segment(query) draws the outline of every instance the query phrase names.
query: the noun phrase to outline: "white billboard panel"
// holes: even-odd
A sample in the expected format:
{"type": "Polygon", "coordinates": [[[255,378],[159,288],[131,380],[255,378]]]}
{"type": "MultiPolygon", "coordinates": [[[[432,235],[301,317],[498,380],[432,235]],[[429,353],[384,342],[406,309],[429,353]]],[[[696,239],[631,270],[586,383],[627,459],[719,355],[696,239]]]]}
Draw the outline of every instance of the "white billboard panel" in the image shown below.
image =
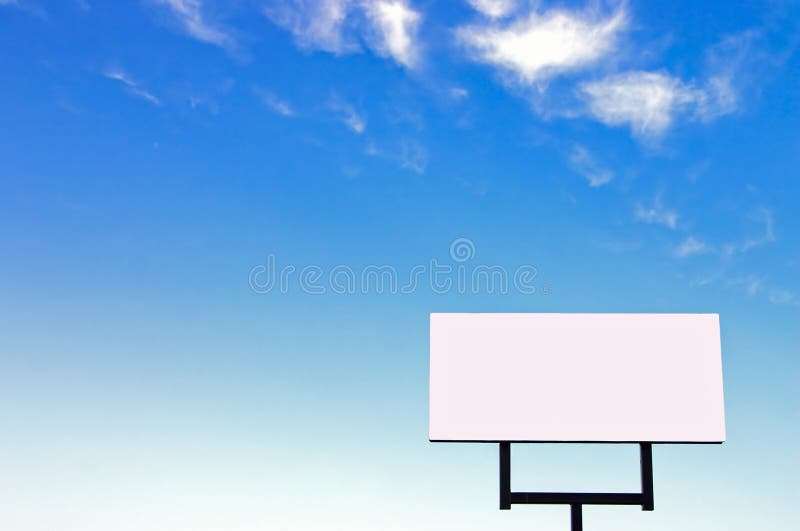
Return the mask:
{"type": "Polygon", "coordinates": [[[430,318],[430,400],[429,439],[437,441],[723,442],[725,434],[719,319],[718,314],[495,314],[433,313],[430,318]]]}

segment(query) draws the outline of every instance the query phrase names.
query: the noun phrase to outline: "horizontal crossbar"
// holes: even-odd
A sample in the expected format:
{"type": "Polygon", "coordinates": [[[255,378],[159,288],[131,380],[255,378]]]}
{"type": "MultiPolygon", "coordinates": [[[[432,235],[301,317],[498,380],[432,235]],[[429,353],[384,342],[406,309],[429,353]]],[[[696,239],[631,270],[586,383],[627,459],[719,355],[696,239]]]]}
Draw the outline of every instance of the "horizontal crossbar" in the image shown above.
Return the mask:
{"type": "Polygon", "coordinates": [[[596,493],[560,492],[510,492],[510,504],[558,504],[603,505],[643,505],[646,501],[641,493],[596,493]]]}

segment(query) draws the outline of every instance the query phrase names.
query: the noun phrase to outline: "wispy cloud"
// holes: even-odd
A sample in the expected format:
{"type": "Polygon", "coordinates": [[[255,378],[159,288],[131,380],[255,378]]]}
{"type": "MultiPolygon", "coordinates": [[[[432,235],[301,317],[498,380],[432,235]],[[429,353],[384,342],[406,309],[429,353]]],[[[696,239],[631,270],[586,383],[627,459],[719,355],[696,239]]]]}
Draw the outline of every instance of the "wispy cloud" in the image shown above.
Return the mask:
{"type": "Polygon", "coordinates": [[[507,23],[501,24],[493,21],[456,28],[457,40],[468,49],[474,60],[491,65],[499,70],[513,81],[526,85],[536,85],[562,73],[584,69],[594,64],[615,50],[617,37],[627,27],[627,16],[623,8],[619,8],[613,13],[603,16],[587,11],[571,11],[563,9],[554,9],[540,14],[535,10],[512,19],[507,23]]]}
{"type": "Polygon", "coordinates": [[[270,20],[292,33],[298,46],[305,49],[316,49],[338,54],[353,52],[361,49],[356,38],[345,32],[348,15],[356,4],[351,0],[287,0],[273,3],[265,8],[264,12],[270,20]]]}
{"type": "Polygon", "coordinates": [[[448,95],[454,100],[458,101],[463,100],[469,97],[469,92],[466,88],[456,86],[451,88],[447,91],[448,95]]]}
{"type": "Polygon", "coordinates": [[[769,45],[764,42],[762,31],[755,29],[749,29],[738,33],[725,36],[718,43],[706,50],[706,91],[709,97],[698,105],[695,116],[703,121],[709,121],[726,114],[737,112],[745,104],[743,94],[755,92],[755,88],[763,83],[765,78],[769,77],[769,69],[780,68],[785,60],[785,54],[773,54],[768,51],[769,45]]]}
{"type": "Polygon", "coordinates": [[[676,114],[684,110],[691,104],[697,104],[707,99],[707,94],[683,83],[678,79],[661,72],[646,72],[638,71],[614,75],[601,80],[581,84],[580,89],[588,104],[588,110],[593,117],[610,126],[629,125],[633,135],[644,138],[653,138],[662,135],[671,125],[676,114]]]}
{"type": "Polygon", "coordinates": [[[261,101],[264,106],[270,110],[282,116],[289,117],[295,116],[296,113],[293,107],[286,101],[280,98],[273,93],[257,86],[254,91],[261,101]]]}
{"type": "Polygon", "coordinates": [[[678,214],[676,211],[664,207],[661,202],[660,196],[656,196],[652,206],[646,207],[641,204],[637,205],[634,212],[634,219],[639,222],[651,224],[657,224],[665,226],[673,230],[677,228],[678,214]]]}
{"type": "MultiPolygon", "coordinates": [[[[698,82],[684,81],[663,71],[629,71],[609,76],[603,79],[581,83],[578,91],[587,103],[589,115],[609,126],[628,125],[635,137],[651,140],[656,139],[666,132],[681,114],[689,119],[707,122],[738,111],[741,104],[740,88],[735,85],[748,76],[742,73],[746,66],[752,67],[754,53],[751,49],[758,33],[751,30],[727,37],[706,51],[706,69],[698,82]]],[[[770,62],[768,57],[761,62],[770,62]]]]}
{"type": "Polygon", "coordinates": [[[765,208],[760,208],[750,215],[751,219],[763,223],[763,232],[758,235],[749,237],[739,242],[725,244],[722,248],[724,256],[729,256],[746,253],[753,249],[776,241],[776,237],[774,231],[774,222],[772,212],[765,208]]]}
{"type": "Polygon", "coordinates": [[[151,0],[167,8],[175,20],[186,34],[198,40],[228,49],[234,48],[236,44],[234,37],[217,24],[211,21],[205,12],[202,0],[151,0]]]}
{"type": "Polygon", "coordinates": [[[47,12],[37,3],[26,0],[0,0],[0,6],[19,9],[29,14],[42,19],[47,19],[47,12]]]}
{"type": "Polygon", "coordinates": [[[569,155],[569,163],[573,170],[585,178],[591,187],[599,187],[608,184],[612,180],[614,176],[613,172],[599,165],[595,159],[584,146],[578,145],[574,145],[569,155]]]}
{"type": "Polygon", "coordinates": [[[754,275],[747,275],[733,278],[729,281],[729,285],[743,287],[749,296],[754,296],[761,292],[764,284],[765,278],[754,275]]]}
{"type": "Polygon", "coordinates": [[[410,170],[419,174],[424,174],[426,170],[429,158],[428,150],[424,146],[418,142],[413,140],[404,140],[401,144],[400,157],[401,167],[410,170]]]}
{"type": "Polygon", "coordinates": [[[153,104],[160,105],[161,103],[160,99],[144,88],[136,81],[125,72],[117,69],[118,70],[108,70],[103,74],[106,78],[117,81],[123,84],[128,93],[146,100],[153,104]]]}
{"type": "Polygon", "coordinates": [[[492,18],[502,18],[510,14],[517,8],[517,4],[516,0],[467,0],[470,5],[477,11],[486,16],[492,18]]]}
{"type": "Polygon", "coordinates": [[[337,95],[333,95],[329,101],[328,108],[334,112],[339,120],[355,133],[360,134],[365,131],[367,124],[367,116],[355,109],[355,107],[337,95]]]}
{"type": "Polygon", "coordinates": [[[378,157],[395,161],[399,164],[402,169],[408,170],[421,175],[425,173],[429,159],[429,152],[425,147],[417,141],[412,139],[402,139],[394,149],[389,149],[379,148],[374,142],[370,142],[367,146],[365,153],[372,157],[378,157]]]}
{"type": "Polygon", "coordinates": [[[681,258],[698,255],[706,254],[712,250],[711,246],[695,238],[690,236],[678,245],[675,249],[675,255],[681,258]]]}
{"type": "Polygon", "coordinates": [[[800,301],[794,293],[787,290],[781,289],[771,289],[769,293],[768,298],[769,302],[773,304],[779,304],[783,305],[787,304],[796,305],[800,304],[800,301]]]}
{"type": "Polygon", "coordinates": [[[392,59],[400,65],[411,68],[417,65],[421,54],[418,30],[422,20],[422,13],[405,0],[285,0],[271,3],[264,11],[268,18],[276,24],[291,32],[298,46],[310,50],[321,50],[336,54],[346,54],[362,51],[362,41],[379,56],[392,59]]]}

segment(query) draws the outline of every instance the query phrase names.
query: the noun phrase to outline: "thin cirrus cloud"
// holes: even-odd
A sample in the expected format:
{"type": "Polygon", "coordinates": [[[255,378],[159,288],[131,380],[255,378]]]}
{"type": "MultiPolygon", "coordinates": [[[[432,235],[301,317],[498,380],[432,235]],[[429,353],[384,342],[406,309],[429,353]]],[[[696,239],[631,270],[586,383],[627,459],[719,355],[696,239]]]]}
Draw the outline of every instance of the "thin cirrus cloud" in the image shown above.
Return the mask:
{"type": "Polygon", "coordinates": [[[145,89],[136,81],[124,71],[117,69],[106,71],[103,75],[107,78],[121,83],[129,94],[133,95],[156,105],[160,105],[161,103],[160,99],[145,89]]]}
{"type": "Polygon", "coordinates": [[[763,288],[765,278],[753,275],[747,275],[745,276],[732,278],[728,283],[733,286],[743,287],[750,296],[757,295],[763,288]]]}
{"type": "Polygon", "coordinates": [[[517,2],[514,0],[467,0],[471,7],[485,16],[495,19],[507,16],[515,10],[517,6],[517,2]]]}
{"type": "Polygon", "coordinates": [[[204,9],[203,0],[152,0],[153,2],[166,8],[185,33],[197,40],[228,49],[234,48],[236,44],[234,37],[220,26],[210,20],[204,9]]]}
{"type": "Polygon", "coordinates": [[[366,130],[367,124],[367,116],[356,110],[354,106],[335,94],[331,98],[328,104],[328,108],[334,113],[339,120],[343,123],[352,131],[357,134],[361,134],[366,130]]]}
{"type": "Polygon", "coordinates": [[[264,10],[264,14],[275,24],[291,32],[297,45],[303,49],[320,50],[336,54],[352,53],[361,50],[357,40],[351,35],[352,23],[348,18],[354,6],[354,2],[350,0],[312,0],[308,1],[294,0],[285,0],[270,3],[264,10]]]}
{"type": "Polygon", "coordinates": [[[584,146],[578,145],[574,145],[570,153],[568,159],[571,168],[586,179],[590,187],[599,187],[608,184],[614,177],[613,172],[601,166],[584,146]]]}
{"type": "Polygon", "coordinates": [[[264,106],[268,109],[275,113],[285,117],[292,117],[297,114],[291,104],[269,91],[258,87],[253,90],[264,106]]]}
{"type": "Polygon", "coordinates": [[[787,290],[781,289],[771,289],[768,298],[769,302],[773,304],[783,304],[800,305],[800,302],[795,294],[787,290]]]}
{"type": "Polygon", "coordinates": [[[727,244],[722,247],[723,255],[729,257],[738,254],[743,254],[748,252],[755,248],[775,242],[776,238],[774,228],[774,219],[771,211],[765,208],[759,208],[748,217],[763,224],[763,232],[759,235],[746,238],[740,242],[727,244]]]}
{"type": "Polygon", "coordinates": [[[291,32],[298,46],[308,50],[321,50],[340,55],[362,51],[361,42],[365,42],[368,48],[381,57],[389,58],[404,67],[413,68],[419,63],[421,52],[418,34],[423,15],[406,0],[285,0],[272,3],[265,8],[264,13],[275,24],[291,32]]]}
{"type": "Polygon", "coordinates": [[[680,258],[682,258],[705,254],[711,251],[711,247],[707,244],[695,238],[690,236],[678,245],[675,250],[675,255],[680,258]]]}
{"type": "Polygon", "coordinates": [[[637,205],[634,214],[634,219],[638,222],[649,224],[656,224],[665,226],[673,230],[677,228],[678,216],[677,212],[663,206],[659,196],[656,197],[651,207],[646,207],[641,204],[637,205]]]}
{"type": "Polygon", "coordinates": [[[632,71],[614,75],[595,81],[582,83],[579,88],[582,97],[586,100],[589,114],[599,121],[609,126],[629,126],[633,136],[644,139],[655,139],[664,134],[679,114],[692,112],[694,116],[707,120],[735,111],[735,99],[729,81],[721,78],[712,78],[706,88],[697,88],[663,72],[632,71]]]}
{"type": "Polygon", "coordinates": [[[527,86],[540,84],[555,76],[584,69],[592,66],[615,50],[618,36],[627,26],[627,14],[620,8],[608,15],[600,16],[592,12],[582,12],[556,9],[539,14],[535,9],[529,13],[518,16],[503,24],[491,21],[456,28],[456,38],[468,51],[474,61],[487,64],[499,70],[508,80],[527,86]]]}
{"type": "Polygon", "coordinates": [[[422,175],[426,171],[429,159],[429,153],[427,148],[414,139],[403,139],[392,149],[379,148],[373,141],[368,144],[365,152],[368,156],[377,157],[394,161],[398,164],[401,169],[413,172],[422,175]]]}

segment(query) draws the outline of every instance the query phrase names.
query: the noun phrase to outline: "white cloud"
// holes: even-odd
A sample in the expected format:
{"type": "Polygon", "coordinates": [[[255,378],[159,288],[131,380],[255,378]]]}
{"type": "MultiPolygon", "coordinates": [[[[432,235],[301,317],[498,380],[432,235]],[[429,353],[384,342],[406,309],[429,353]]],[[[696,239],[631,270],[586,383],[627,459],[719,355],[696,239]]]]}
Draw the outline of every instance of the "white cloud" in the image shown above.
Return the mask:
{"type": "Polygon", "coordinates": [[[620,8],[604,18],[589,13],[564,10],[553,10],[540,14],[535,11],[511,20],[508,24],[500,25],[494,22],[460,27],[456,32],[458,40],[470,50],[475,60],[489,64],[512,76],[514,80],[526,85],[536,84],[563,73],[582,69],[594,64],[614,50],[618,34],[627,26],[627,16],[624,9],[620,8]]]}
{"type": "Polygon", "coordinates": [[[722,116],[733,113],[737,110],[739,102],[739,98],[733,86],[732,78],[729,74],[712,76],[707,80],[704,91],[700,93],[695,114],[702,121],[707,122],[722,116]]]}
{"type": "Polygon", "coordinates": [[[599,187],[609,183],[613,179],[614,175],[611,171],[599,165],[585,147],[575,144],[569,156],[569,163],[572,168],[586,179],[591,187],[599,187]]]}
{"type": "Polygon", "coordinates": [[[418,31],[422,18],[421,12],[413,8],[407,0],[284,0],[275,2],[264,10],[265,14],[276,24],[290,31],[301,48],[312,50],[321,50],[336,54],[354,53],[362,50],[362,41],[379,56],[390,58],[405,67],[414,67],[418,62],[420,55],[418,31]]]}
{"type": "Polygon", "coordinates": [[[109,79],[119,81],[128,86],[135,86],[136,82],[123,71],[119,70],[109,70],[104,73],[104,76],[109,79]]]}
{"type": "Polygon", "coordinates": [[[265,9],[265,14],[276,24],[291,32],[299,46],[306,49],[317,49],[337,54],[352,52],[361,50],[356,40],[344,32],[347,19],[354,5],[353,0],[292,0],[280,2],[265,9]]]}
{"type": "Polygon", "coordinates": [[[695,238],[690,236],[675,248],[675,255],[682,258],[691,256],[704,254],[711,251],[711,247],[707,244],[695,238]]]}
{"type": "Polygon", "coordinates": [[[472,7],[484,15],[491,18],[501,18],[506,16],[516,9],[517,5],[516,0],[467,0],[472,7]]]}
{"type": "Polygon", "coordinates": [[[365,114],[360,113],[350,104],[339,97],[335,95],[331,98],[328,106],[346,126],[359,135],[365,131],[367,124],[367,118],[365,114]]]}
{"type": "Polygon", "coordinates": [[[769,47],[764,41],[761,31],[750,29],[736,34],[728,35],[706,51],[706,78],[705,89],[709,97],[699,105],[696,114],[701,121],[708,121],[727,114],[735,113],[743,104],[743,93],[758,91],[756,87],[763,82],[770,69],[782,67],[784,59],[780,55],[773,55],[767,51],[769,47]]]}
{"type": "Polygon", "coordinates": [[[641,204],[636,207],[634,214],[635,220],[643,223],[654,224],[659,224],[667,227],[673,230],[677,228],[678,213],[673,210],[665,208],[661,203],[659,195],[657,196],[652,207],[645,207],[641,204]]]}
{"type": "Polygon", "coordinates": [[[400,64],[409,67],[413,67],[419,59],[419,40],[417,34],[421,18],[420,13],[412,9],[405,0],[379,0],[365,3],[366,14],[377,31],[378,38],[374,47],[379,55],[392,58],[400,64]]]}
{"type": "Polygon", "coordinates": [[[153,0],[157,3],[166,7],[188,35],[198,40],[225,48],[233,48],[235,44],[235,39],[223,29],[208,21],[204,13],[202,0],[153,0]]]}
{"type": "Polygon", "coordinates": [[[701,87],[683,81],[664,72],[631,71],[613,75],[597,81],[585,82],[580,85],[580,91],[587,102],[589,114],[609,126],[629,125],[634,136],[646,139],[658,138],[672,125],[678,115],[692,111],[692,117],[706,122],[736,111],[738,99],[729,76],[720,75],[709,77],[701,87]]]}
{"type": "Polygon", "coordinates": [[[156,105],[161,105],[161,100],[142,87],[132,78],[128,74],[121,70],[108,70],[103,75],[107,78],[120,82],[124,85],[128,93],[146,100],[156,105]]]}
{"type": "Polygon", "coordinates": [[[287,102],[281,99],[271,92],[260,88],[256,88],[255,91],[261,100],[265,107],[282,116],[291,117],[296,114],[292,106],[287,102]]]}
{"type": "Polygon", "coordinates": [[[691,103],[699,101],[704,97],[703,93],[664,73],[635,71],[619,74],[598,81],[582,84],[580,88],[588,100],[589,111],[595,118],[608,125],[615,126],[629,124],[634,135],[642,137],[658,137],[672,124],[675,115],[691,103]]]}

